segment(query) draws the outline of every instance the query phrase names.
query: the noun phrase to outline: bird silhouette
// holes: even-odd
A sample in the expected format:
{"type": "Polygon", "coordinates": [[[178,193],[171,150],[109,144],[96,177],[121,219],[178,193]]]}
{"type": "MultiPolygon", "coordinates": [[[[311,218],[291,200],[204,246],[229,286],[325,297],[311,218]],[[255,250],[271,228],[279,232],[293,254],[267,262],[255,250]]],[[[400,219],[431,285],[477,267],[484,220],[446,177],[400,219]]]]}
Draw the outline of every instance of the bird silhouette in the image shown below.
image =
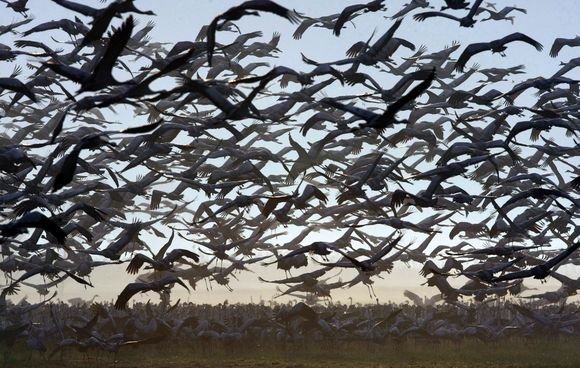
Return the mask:
{"type": "Polygon", "coordinates": [[[298,15],[284,7],[279,5],[272,1],[268,0],[250,0],[231,8],[214,18],[207,28],[207,60],[209,65],[212,66],[212,61],[213,51],[215,47],[215,35],[218,28],[224,23],[228,21],[238,20],[244,16],[249,15],[259,15],[258,11],[262,11],[271,13],[287,19],[292,23],[297,23],[299,19],[298,15]]]}
{"type": "Polygon", "coordinates": [[[463,71],[466,64],[472,56],[485,51],[491,51],[494,53],[499,53],[503,55],[504,52],[507,48],[506,44],[517,41],[525,42],[536,48],[536,50],[540,51],[544,48],[541,44],[523,33],[516,32],[502,38],[488,42],[474,43],[467,46],[458,59],[455,65],[455,71],[463,71]]]}
{"type": "Polygon", "coordinates": [[[543,279],[549,276],[552,271],[552,269],[570,257],[580,246],[580,242],[578,242],[559,253],[559,254],[545,262],[526,270],[518,271],[505,274],[491,279],[492,282],[499,282],[532,277],[536,279],[543,279]]]}
{"type": "Polygon", "coordinates": [[[167,289],[171,285],[176,283],[182,286],[189,291],[189,289],[185,283],[178,277],[172,274],[169,274],[157,281],[153,281],[148,283],[138,282],[128,284],[119,295],[114,305],[116,309],[121,310],[126,309],[128,301],[135,295],[139,293],[144,293],[150,291],[160,292],[167,289]]]}

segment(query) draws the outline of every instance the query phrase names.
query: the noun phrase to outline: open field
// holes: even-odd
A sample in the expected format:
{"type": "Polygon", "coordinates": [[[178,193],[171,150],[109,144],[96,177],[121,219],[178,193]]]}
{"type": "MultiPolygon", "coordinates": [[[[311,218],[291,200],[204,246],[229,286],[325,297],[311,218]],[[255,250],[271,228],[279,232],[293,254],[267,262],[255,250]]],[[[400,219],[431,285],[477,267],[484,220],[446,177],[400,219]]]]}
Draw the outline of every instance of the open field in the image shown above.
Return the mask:
{"type": "Polygon", "coordinates": [[[472,368],[483,367],[578,367],[580,363],[579,337],[546,340],[541,338],[504,340],[500,343],[482,343],[473,339],[460,342],[446,341],[442,342],[418,341],[374,343],[308,342],[280,344],[265,347],[247,344],[217,345],[174,345],[164,344],[123,349],[116,354],[100,352],[81,353],[76,351],[67,351],[61,356],[57,355],[49,360],[35,353],[30,353],[17,347],[10,350],[5,366],[14,368],[40,366],[49,368],[106,367],[135,368],[156,368],[173,367],[177,368],[214,367],[343,367],[468,367],[472,368]]]}

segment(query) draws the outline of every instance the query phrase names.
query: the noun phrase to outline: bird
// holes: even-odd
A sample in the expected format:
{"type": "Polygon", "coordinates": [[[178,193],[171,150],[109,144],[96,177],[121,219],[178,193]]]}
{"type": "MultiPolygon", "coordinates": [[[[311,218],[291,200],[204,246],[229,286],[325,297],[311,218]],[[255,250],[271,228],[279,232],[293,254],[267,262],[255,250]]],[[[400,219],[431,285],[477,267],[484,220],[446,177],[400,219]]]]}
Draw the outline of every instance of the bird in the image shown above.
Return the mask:
{"type": "Polygon", "coordinates": [[[74,20],[66,19],[60,19],[46,22],[39,24],[26,31],[22,32],[22,36],[28,36],[35,33],[44,32],[50,30],[60,29],[67,33],[71,37],[83,34],[89,31],[89,28],[78,19],[74,20]]]}
{"type": "Polygon", "coordinates": [[[53,276],[59,273],[59,272],[63,272],[69,277],[78,283],[86,286],[93,287],[92,283],[86,280],[63,268],[56,266],[52,264],[42,264],[44,265],[34,266],[34,265],[27,271],[18,278],[12,281],[10,288],[12,288],[16,285],[38,274],[42,275],[53,276]]]}
{"type": "Polygon", "coordinates": [[[220,92],[216,86],[202,81],[189,79],[190,78],[181,78],[180,81],[181,87],[184,92],[192,92],[199,93],[208,99],[224,113],[224,119],[239,120],[251,117],[258,119],[262,119],[252,102],[259,92],[263,90],[269,79],[265,78],[261,80],[259,84],[252,91],[241,103],[237,104],[232,103],[220,92]]]}
{"type": "MultiPolygon", "coordinates": [[[[77,143],[63,161],[61,168],[54,180],[52,186],[52,191],[54,192],[59,190],[68,184],[73,180],[81,151],[85,149],[94,150],[103,146],[108,146],[114,150],[114,145],[102,137],[112,134],[137,134],[146,133],[154,130],[160,126],[164,121],[161,118],[159,121],[141,126],[123,129],[118,131],[104,131],[97,134],[90,134],[82,138],[79,143],[77,143]]],[[[61,129],[58,125],[52,138],[54,140],[61,129]]],[[[58,124],[62,125],[65,115],[64,113],[58,124]]]]}
{"type": "Polygon", "coordinates": [[[82,85],[78,92],[93,91],[97,91],[110,86],[133,83],[132,81],[124,82],[120,82],[115,79],[112,74],[112,70],[116,62],[130,38],[133,30],[134,24],[133,17],[129,16],[121,26],[110,36],[104,53],[95,65],[91,72],[81,69],[75,68],[57,61],[51,61],[44,63],[47,67],[56,73],[62,75],[71,80],[82,85]]]}
{"type": "Polygon", "coordinates": [[[389,105],[388,105],[383,114],[379,114],[352,106],[345,105],[330,98],[327,98],[321,101],[323,103],[341,110],[349,112],[366,121],[359,127],[354,129],[354,131],[366,128],[373,128],[379,131],[381,131],[394,124],[405,124],[406,120],[400,121],[395,118],[395,116],[404,106],[413,101],[429,88],[435,77],[435,69],[432,69],[423,81],[418,84],[408,93],[389,105]]]}
{"type": "Polygon", "coordinates": [[[500,272],[501,272],[513,267],[516,264],[522,261],[526,256],[522,255],[509,262],[500,262],[496,264],[491,265],[487,262],[481,265],[474,265],[467,268],[460,272],[460,275],[465,276],[471,279],[479,280],[484,282],[491,283],[494,281],[494,274],[500,272]]]}
{"type": "Polygon", "coordinates": [[[573,206],[580,208],[580,200],[574,198],[567,193],[559,189],[552,189],[537,187],[539,188],[532,188],[526,191],[521,192],[513,196],[507,201],[503,204],[501,208],[507,207],[529,197],[538,199],[551,198],[558,197],[567,199],[575,205],[573,206]]]}
{"type": "Polygon", "coordinates": [[[301,21],[300,23],[292,35],[293,39],[298,40],[302,39],[305,32],[312,27],[316,27],[323,28],[333,29],[336,22],[340,14],[335,14],[313,18],[304,14],[299,14],[301,21]]]}
{"type": "MultiPolygon", "coordinates": [[[[461,27],[473,27],[476,22],[474,18],[483,0],[475,0],[469,11],[467,15],[461,18],[456,17],[447,13],[440,11],[434,11],[418,13],[412,17],[417,21],[423,21],[428,18],[433,17],[442,17],[458,21],[461,27]]],[[[454,10],[464,4],[453,4],[454,10]]]]}
{"type": "Polygon", "coordinates": [[[5,237],[13,237],[23,232],[27,228],[37,228],[41,229],[55,237],[58,243],[64,244],[67,236],[63,229],[51,218],[39,212],[29,212],[17,220],[9,223],[0,225],[0,234],[5,237]]]}
{"type": "Polygon", "coordinates": [[[36,96],[32,90],[25,84],[16,78],[11,77],[5,78],[0,78],[0,88],[10,90],[24,95],[34,102],[38,102],[36,96]]]}
{"type": "Polygon", "coordinates": [[[28,2],[28,0],[16,0],[12,2],[10,2],[7,0],[0,0],[5,3],[7,8],[11,8],[14,12],[19,13],[25,17],[26,18],[28,18],[27,11],[30,9],[26,7],[28,2]]]}
{"type": "Polygon", "coordinates": [[[340,36],[340,33],[345,23],[357,12],[362,10],[365,12],[375,12],[380,10],[384,10],[383,4],[384,0],[374,0],[370,2],[365,4],[357,4],[345,7],[336,20],[334,24],[333,32],[335,36],[340,36]]]}
{"type": "Polygon", "coordinates": [[[31,18],[25,18],[24,20],[13,22],[7,25],[0,25],[0,35],[3,35],[9,33],[13,34],[17,34],[16,29],[23,25],[27,24],[33,21],[35,19],[31,18]]]}
{"type": "Polygon", "coordinates": [[[332,263],[322,262],[318,262],[322,265],[332,267],[354,267],[358,269],[363,272],[372,272],[377,268],[376,264],[384,258],[388,253],[394,249],[403,236],[401,235],[396,238],[387,244],[382,248],[367,259],[360,261],[339,249],[336,251],[339,253],[345,258],[346,258],[348,262],[336,262],[332,263]]]}
{"type": "Polygon", "coordinates": [[[516,32],[502,38],[488,42],[473,43],[467,46],[458,59],[454,69],[462,72],[467,62],[472,56],[484,51],[491,51],[494,53],[499,53],[503,55],[504,52],[507,48],[506,44],[517,41],[525,42],[536,48],[536,50],[540,51],[544,48],[541,44],[523,33],[516,32]]]}
{"type": "Polygon", "coordinates": [[[515,7],[509,6],[504,8],[498,12],[488,9],[480,9],[481,13],[485,11],[489,14],[489,18],[482,19],[481,22],[492,20],[509,20],[513,25],[514,21],[514,17],[507,15],[513,11],[518,11],[525,14],[527,13],[526,9],[522,8],[515,7]]]}
{"type": "Polygon", "coordinates": [[[189,289],[185,283],[177,276],[173,274],[169,274],[156,281],[146,283],[144,282],[135,282],[127,285],[118,296],[114,306],[118,310],[123,310],[127,308],[128,301],[136,294],[151,291],[161,292],[167,289],[172,285],[176,283],[184,287],[189,293],[189,289]]]}
{"type": "Polygon", "coordinates": [[[510,130],[504,142],[505,144],[509,144],[513,140],[515,136],[527,130],[532,130],[530,138],[533,142],[539,139],[541,131],[549,130],[553,127],[558,127],[566,129],[568,134],[573,134],[578,137],[578,129],[577,125],[567,119],[557,118],[549,118],[547,119],[539,119],[527,121],[521,121],[515,124],[510,130]]]}
{"type": "Polygon", "coordinates": [[[270,265],[275,263],[279,263],[287,259],[290,259],[296,256],[302,255],[306,253],[311,253],[324,256],[328,255],[332,253],[332,251],[337,251],[338,248],[334,245],[327,242],[317,241],[290,252],[280,257],[273,261],[269,262],[263,262],[262,265],[270,265]]]}
{"type": "Polygon", "coordinates": [[[580,46],[580,36],[576,36],[576,37],[568,39],[566,38],[556,38],[553,43],[549,53],[551,57],[555,58],[556,57],[557,57],[559,53],[564,46],[572,47],[576,47],[580,46]]]}
{"type": "Polygon", "coordinates": [[[144,263],[148,263],[157,271],[164,271],[171,270],[173,263],[178,261],[182,258],[187,257],[195,262],[199,262],[199,255],[186,249],[174,249],[160,259],[151,258],[143,254],[138,254],[134,256],[127,267],[127,272],[131,274],[137,274],[144,263]]]}
{"type": "MultiPolygon", "coordinates": [[[[94,8],[87,5],[71,1],[72,0],[51,0],[54,2],[63,7],[86,16],[96,18],[100,15],[104,13],[108,7],[100,9],[94,8]]],[[[115,8],[118,13],[133,12],[143,15],[155,15],[155,13],[151,11],[142,11],[138,9],[134,6],[134,0],[123,0],[113,2],[110,6],[115,8]]]]}
{"type": "Polygon", "coordinates": [[[395,19],[404,17],[405,15],[414,10],[418,8],[433,8],[430,4],[428,0],[412,0],[405,4],[404,4],[402,9],[393,15],[392,14],[391,19],[395,19]]]}
{"type": "Polygon", "coordinates": [[[249,15],[259,15],[258,11],[262,11],[271,13],[287,19],[292,23],[297,23],[299,19],[298,15],[294,12],[269,0],[250,0],[229,9],[225,12],[215,17],[209,25],[207,29],[207,57],[208,65],[211,66],[212,62],[213,51],[215,47],[215,35],[218,28],[224,23],[228,21],[238,20],[244,16],[249,15]]]}
{"type": "Polygon", "coordinates": [[[529,269],[508,273],[498,277],[494,277],[491,281],[496,283],[506,281],[532,277],[536,279],[543,279],[549,276],[553,268],[557,266],[571,256],[580,246],[580,242],[577,242],[564,250],[554,257],[544,262],[529,269]]]}
{"type": "Polygon", "coordinates": [[[441,7],[441,11],[448,9],[454,9],[456,10],[465,9],[469,7],[469,2],[464,0],[445,0],[445,5],[441,7]]]}
{"type": "Polygon", "coordinates": [[[408,290],[404,290],[404,296],[413,302],[414,305],[419,306],[433,306],[438,302],[442,300],[442,295],[440,294],[436,294],[433,296],[428,298],[426,297],[421,297],[418,295],[408,290]]]}

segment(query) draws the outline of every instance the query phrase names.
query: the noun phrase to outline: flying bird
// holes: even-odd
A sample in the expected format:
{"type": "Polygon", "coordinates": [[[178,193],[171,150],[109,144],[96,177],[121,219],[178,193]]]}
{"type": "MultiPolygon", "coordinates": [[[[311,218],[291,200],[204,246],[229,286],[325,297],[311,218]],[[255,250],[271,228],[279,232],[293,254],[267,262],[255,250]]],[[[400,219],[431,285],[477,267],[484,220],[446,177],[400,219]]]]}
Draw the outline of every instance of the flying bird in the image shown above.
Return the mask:
{"type": "Polygon", "coordinates": [[[576,47],[580,46],[580,36],[576,36],[575,38],[569,38],[571,39],[563,38],[556,38],[554,41],[550,50],[550,56],[554,58],[557,57],[561,49],[565,46],[572,47],[576,47]]]}
{"type": "Polygon", "coordinates": [[[391,241],[377,252],[367,259],[360,261],[339,249],[337,251],[349,262],[342,262],[328,263],[318,262],[324,266],[337,267],[354,267],[358,269],[363,272],[373,272],[376,268],[376,263],[377,263],[386,256],[389,252],[393,250],[403,236],[401,235],[392,241],[391,241]]]}
{"type": "Polygon", "coordinates": [[[81,85],[79,92],[92,91],[97,91],[112,86],[123,84],[132,84],[135,82],[120,82],[115,79],[112,74],[112,70],[119,57],[130,39],[134,25],[133,17],[129,16],[125,21],[110,37],[103,55],[90,72],[83,69],[78,69],[58,61],[51,60],[45,63],[47,67],[56,73],[61,75],[81,85]]]}
{"type": "Polygon", "coordinates": [[[208,27],[207,32],[207,57],[208,65],[211,66],[213,53],[215,46],[215,37],[216,31],[220,28],[222,24],[229,21],[238,20],[244,16],[249,15],[259,15],[258,11],[270,12],[279,16],[287,19],[292,23],[297,23],[299,19],[298,15],[294,12],[269,0],[250,0],[232,8],[214,18],[208,27]]]}
{"type": "Polygon", "coordinates": [[[580,208],[580,200],[577,200],[567,193],[559,189],[537,188],[533,188],[526,191],[518,193],[511,198],[503,204],[501,208],[504,208],[508,206],[530,197],[532,198],[539,199],[558,197],[567,199],[573,203],[575,207],[580,208]]]}
{"type": "Polygon", "coordinates": [[[373,128],[379,131],[381,131],[395,124],[405,124],[407,120],[397,120],[395,117],[398,112],[405,106],[416,99],[429,88],[435,77],[435,69],[433,69],[427,73],[426,78],[408,93],[389,105],[387,107],[383,114],[377,114],[373,112],[352,106],[342,104],[331,98],[326,98],[320,101],[323,103],[338,109],[349,112],[358,117],[363,119],[367,122],[363,124],[358,128],[354,128],[353,131],[365,128],[373,128]]]}
{"type": "Polygon", "coordinates": [[[59,244],[64,244],[67,234],[57,223],[50,218],[39,212],[29,212],[17,220],[6,224],[0,225],[0,235],[7,237],[13,237],[23,232],[27,228],[39,228],[55,237],[59,244]]]}
{"type": "Polygon", "coordinates": [[[456,10],[465,9],[469,7],[469,2],[464,0],[445,0],[446,5],[441,7],[441,11],[448,9],[452,9],[456,10]]]}
{"type": "Polygon", "coordinates": [[[502,38],[488,42],[474,43],[467,46],[458,59],[454,69],[462,72],[468,60],[473,56],[477,54],[488,50],[497,53],[503,54],[507,47],[506,45],[511,42],[519,41],[527,43],[535,47],[540,52],[543,48],[542,44],[541,44],[523,33],[516,32],[502,38]]]}
{"type": "Polygon", "coordinates": [[[262,265],[268,265],[272,264],[300,255],[307,253],[311,253],[324,256],[328,255],[332,253],[332,251],[337,251],[338,248],[334,245],[330,243],[318,241],[308,245],[302,247],[282,256],[271,262],[263,262],[262,265]]]}
{"type": "MultiPolygon", "coordinates": [[[[461,27],[473,27],[476,22],[474,19],[474,17],[477,13],[479,7],[483,0],[475,0],[474,4],[471,6],[470,10],[467,15],[461,18],[456,17],[447,13],[439,11],[432,11],[419,13],[414,15],[413,18],[417,21],[423,21],[428,18],[435,17],[441,17],[458,21],[461,27]]],[[[462,3],[453,0],[453,4],[450,5],[450,2],[447,2],[448,7],[450,7],[454,9],[463,8],[462,3]]]]}
{"type": "Polygon", "coordinates": [[[7,0],[0,0],[1,1],[5,3],[7,8],[11,8],[14,12],[19,13],[25,17],[26,18],[28,17],[27,12],[30,9],[26,7],[28,0],[18,0],[11,2],[7,0]]]}
{"type": "Polygon", "coordinates": [[[177,283],[189,291],[189,289],[185,283],[176,275],[170,274],[157,281],[149,282],[150,283],[137,282],[128,284],[119,295],[114,305],[115,309],[121,310],[126,309],[128,301],[135,295],[139,293],[144,293],[150,291],[160,292],[168,289],[170,285],[177,283]]]}
{"type": "Polygon", "coordinates": [[[335,23],[334,26],[333,32],[335,36],[339,36],[342,29],[345,23],[357,12],[362,10],[365,12],[374,12],[385,9],[383,5],[384,0],[375,0],[365,4],[357,4],[349,6],[343,9],[335,23]]]}
{"type": "Polygon", "coordinates": [[[549,276],[553,268],[571,256],[580,246],[580,242],[578,242],[564,250],[554,257],[545,262],[527,270],[513,272],[491,279],[494,283],[505,281],[521,279],[531,277],[538,279],[543,279],[549,276]]]}
{"type": "Polygon", "coordinates": [[[195,262],[199,262],[199,255],[191,251],[184,249],[174,249],[161,259],[151,258],[143,254],[138,254],[133,257],[126,270],[131,274],[137,274],[144,263],[148,263],[157,271],[167,271],[172,269],[173,264],[181,259],[186,257],[193,260],[195,262]]]}

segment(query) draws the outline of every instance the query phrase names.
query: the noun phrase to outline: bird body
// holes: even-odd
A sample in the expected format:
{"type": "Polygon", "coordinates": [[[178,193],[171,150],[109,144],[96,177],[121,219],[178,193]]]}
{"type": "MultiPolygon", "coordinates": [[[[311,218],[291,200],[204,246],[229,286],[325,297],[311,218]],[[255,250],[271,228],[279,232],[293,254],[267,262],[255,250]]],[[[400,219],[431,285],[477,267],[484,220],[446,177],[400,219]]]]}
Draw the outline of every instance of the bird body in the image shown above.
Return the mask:
{"type": "Polygon", "coordinates": [[[565,46],[572,47],[576,47],[580,46],[580,36],[576,36],[575,38],[569,38],[571,39],[563,38],[556,38],[554,41],[552,46],[550,50],[550,56],[553,57],[557,57],[561,49],[565,46]]]}
{"type": "Polygon", "coordinates": [[[544,47],[538,42],[523,33],[516,32],[502,38],[488,42],[474,43],[467,46],[458,59],[455,66],[455,71],[463,71],[464,68],[467,62],[472,56],[485,51],[492,51],[492,53],[498,53],[502,54],[507,48],[507,43],[518,41],[527,43],[535,47],[540,52],[544,47]]]}
{"type": "Polygon", "coordinates": [[[395,118],[396,113],[400,111],[404,106],[418,98],[431,84],[435,77],[435,70],[432,69],[423,81],[416,86],[408,93],[389,105],[387,107],[383,114],[379,114],[352,106],[345,105],[331,99],[324,99],[322,102],[338,109],[349,112],[367,121],[359,127],[353,130],[357,130],[367,128],[373,128],[379,131],[381,131],[391,126],[396,123],[406,123],[406,121],[400,121],[395,118]]]}
{"type": "MultiPolygon", "coordinates": [[[[458,22],[461,27],[473,27],[476,22],[474,18],[483,0],[475,0],[469,11],[467,15],[461,18],[456,17],[447,13],[442,12],[434,11],[419,13],[415,14],[413,18],[418,21],[423,21],[428,18],[435,17],[442,17],[454,20],[458,22]]],[[[461,1],[454,1],[452,2],[447,2],[447,7],[455,9],[461,9],[464,7],[461,1]]],[[[445,7],[441,9],[444,10],[445,7]]]]}
{"type": "Polygon", "coordinates": [[[214,18],[208,27],[207,32],[207,46],[208,64],[212,66],[212,57],[215,46],[215,35],[221,24],[222,24],[228,21],[238,20],[244,16],[249,15],[257,16],[259,11],[269,12],[285,18],[293,23],[297,23],[299,19],[298,15],[284,7],[277,4],[270,0],[248,0],[237,6],[231,8],[214,18]]]}
{"type": "Polygon", "coordinates": [[[375,12],[379,10],[384,9],[383,4],[384,0],[374,0],[370,2],[365,4],[357,4],[349,6],[343,9],[335,23],[333,28],[333,32],[335,36],[339,36],[342,29],[345,23],[357,12],[363,10],[366,12],[375,12]]]}
{"type": "Polygon", "coordinates": [[[44,64],[56,73],[64,76],[81,85],[80,92],[89,91],[96,91],[112,85],[124,84],[115,79],[112,75],[113,66],[131,37],[134,23],[132,16],[129,16],[122,26],[117,29],[110,38],[103,56],[99,60],[91,72],[84,71],[59,62],[52,61],[44,64]]]}
{"type": "Polygon", "coordinates": [[[580,242],[578,242],[562,251],[554,257],[536,266],[526,270],[512,272],[501,276],[495,277],[490,281],[495,282],[499,282],[520,279],[530,277],[537,279],[543,279],[549,276],[552,271],[552,269],[571,256],[580,246],[580,242]]]}
{"type": "Polygon", "coordinates": [[[115,309],[121,310],[126,309],[128,301],[135,295],[139,293],[144,293],[150,291],[160,292],[167,289],[171,285],[176,283],[182,286],[189,291],[189,289],[181,279],[173,274],[169,274],[157,281],[153,281],[148,283],[138,282],[128,284],[119,295],[115,303],[115,309]]]}

